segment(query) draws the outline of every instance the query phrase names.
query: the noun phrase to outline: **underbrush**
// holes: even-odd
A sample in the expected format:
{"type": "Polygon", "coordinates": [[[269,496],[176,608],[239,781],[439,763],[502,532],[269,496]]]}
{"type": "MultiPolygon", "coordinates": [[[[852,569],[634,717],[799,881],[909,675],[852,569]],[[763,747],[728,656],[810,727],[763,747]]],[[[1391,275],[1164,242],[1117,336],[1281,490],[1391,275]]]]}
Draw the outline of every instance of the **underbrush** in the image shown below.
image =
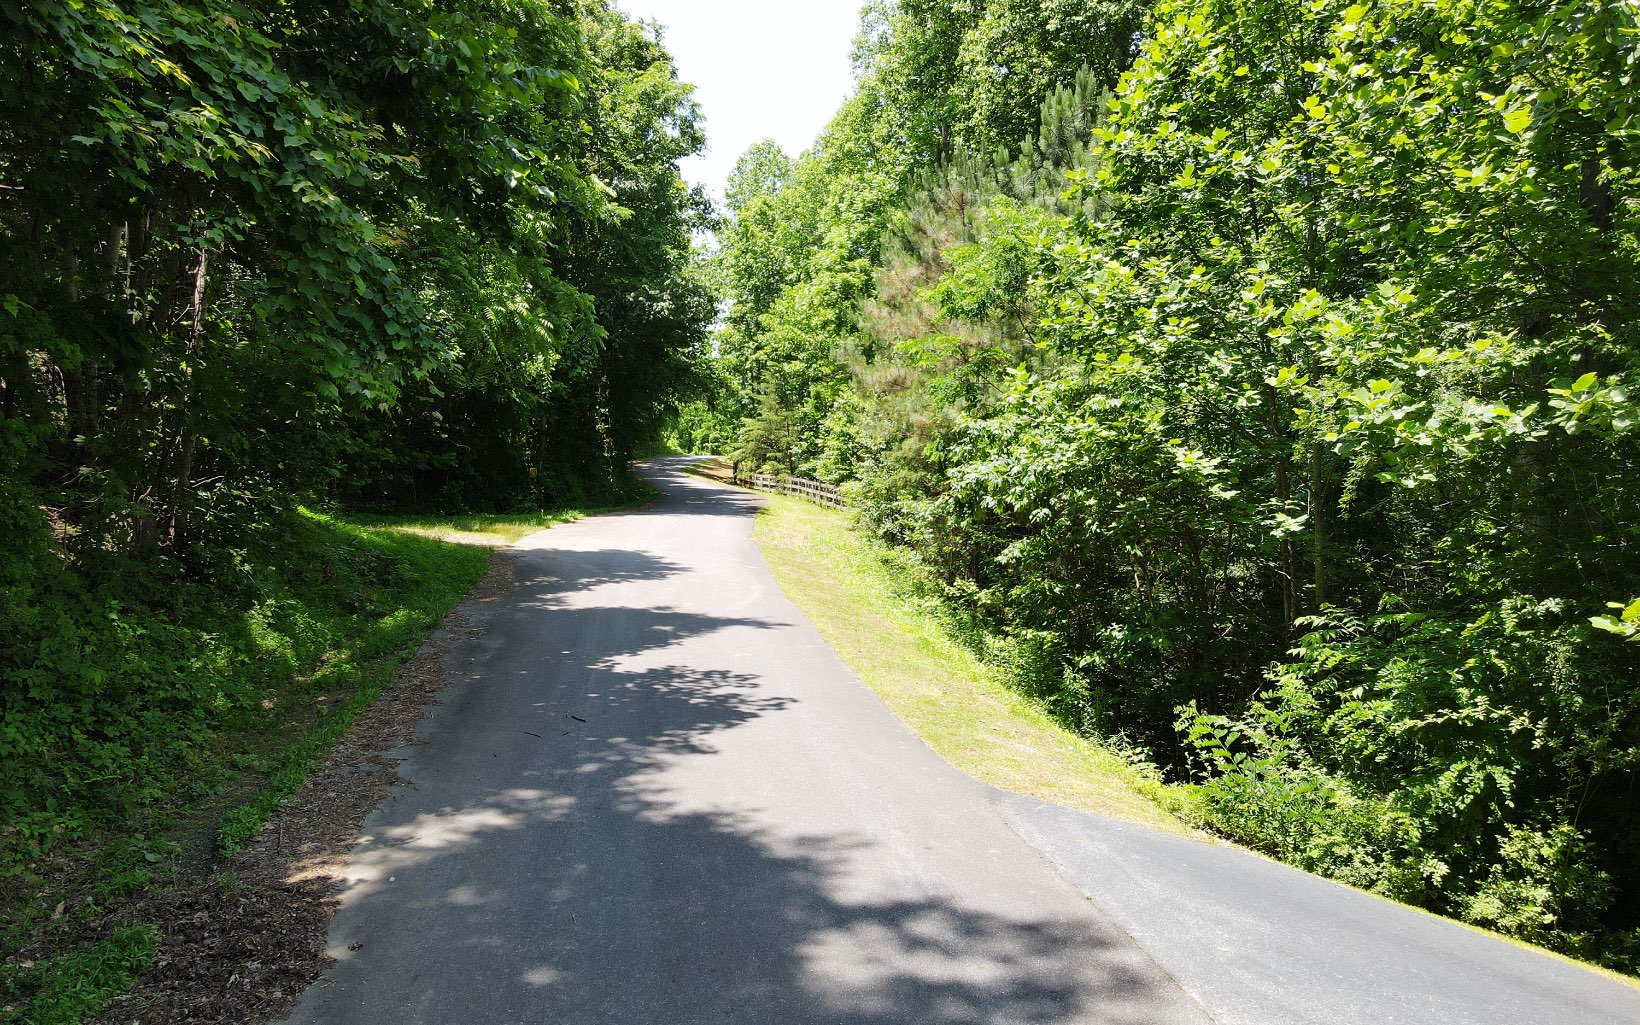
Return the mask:
{"type": "Polygon", "coordinates": [[[365,527],[304,510],[262,525],[208,577],[76,573],[58,556],[43,524],[15,541],[0,568],[0,752],[0,942],[8,963],[0,978],[0,1019],[43,1025],[81,1021],[129,983],[146,961],[152,938],[139,926],[111,927],[102,920],[118,900],[243,845],[390,680],[396,667],[483,576],[491,554],[485,548],[450,544],[387,526],[365,527]]]}
{"type": "Polygon", "coordinates": [[[1632,905],[1633,865],[1628,856],[1640,833],[1622,798],[1634,766],[1632,670],[1595,646],[1608,643],[1555,620],[1556,603],[1515,599],[1468,621],[1451,616],[1391,614],[1364,620],[1335,610],[1301,621],[1304,631],[1257,698],[1234,716],[1182,708],[1178,729],[1197,766],[1187,790],[1202,820],[1228,835],[1300,867],[1622,971],[1640,970],[1640,936],[1632,905]]]}
{"type": "Polygon", "coordinates": [[[1157,613],[1162,601],[1097,609],[1077,605],[1073,586],[1043,581],[1013,567],[989,590],[959,576],[944,580],[923,549],[883,528],[881,509],[867,502],[861,532],[878,534],[877,557],[889,564],[900,602],[915,603],[1018,693],[1048,711],[1062,726],[1155,770],[1162,805],[1187,821],[1305,870],[1620,972],[1640,972],[1640,918],[1632,856],[1640,829],[1631,812],[1637,750],[1634,646],[1595,633],[1552,600],[1519,596],[1473,612],[1405,613],[1385,594],[1382,614],[1362,618],[1334,608],[1301,621],[1290,651],[1271,650],[1263,664],[1251,658],[1202,659],[1192,672],[1177,668],[1195,655],[1188,628],[1157,613]]]}

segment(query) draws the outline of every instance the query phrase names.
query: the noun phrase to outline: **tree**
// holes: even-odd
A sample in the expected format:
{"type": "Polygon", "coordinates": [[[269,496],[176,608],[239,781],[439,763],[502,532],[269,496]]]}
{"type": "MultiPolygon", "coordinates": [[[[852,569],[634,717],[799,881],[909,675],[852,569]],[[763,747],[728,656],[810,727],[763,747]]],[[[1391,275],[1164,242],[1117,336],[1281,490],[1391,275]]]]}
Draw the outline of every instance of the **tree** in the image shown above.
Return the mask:
{"type": "Polygon", "coordinates": [[[792,422],[799,470],[854,482],[865,524],[911,553],[933,588],[1028,690],[1076,728],[1139,746],[1175,781],[1202,821],[1309,869],[1618,965],[1636,963],[1633,781],[1640,762],[1639,662],[1623,619],[1640,587],[1633,463],[1640,207],[1632,66],[1624,43],[1639,29],[1633,7],[1586,0],[1548,7],[1449,0],[1366,4],[1243,0],[1162,3],[1148,14],[1128,6],[994,2],[940,7],[905,3],[872,7],[858,50],[859,90],[769,209],[770,238],[796,224],[778,272],[730,288],[738,309],[722,345],[739,387],[759,404],[742,437],[769,438],[792,422]]]}

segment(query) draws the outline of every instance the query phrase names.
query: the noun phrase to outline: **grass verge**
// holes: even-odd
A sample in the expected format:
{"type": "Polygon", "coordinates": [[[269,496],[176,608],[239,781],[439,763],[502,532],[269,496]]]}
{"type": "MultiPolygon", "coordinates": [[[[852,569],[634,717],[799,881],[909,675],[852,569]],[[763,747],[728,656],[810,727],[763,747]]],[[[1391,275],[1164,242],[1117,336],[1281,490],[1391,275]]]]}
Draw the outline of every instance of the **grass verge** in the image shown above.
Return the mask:
{"type": "MultiPolygon", "coordinates": [[[[0,1023],[78,1025],[131,986],[155,955],[155,924],[120,910],[213,875],[251,840],[394,680],[395,672],[486,573],[495,549],[582,512],[564,510],[518,516],[404,517],[331,517],[304,510],[267,531],[231,581],[168,592],[153,606],[95,591],[73,594],[78,603],[61,614],[79,630],[98,666],[131,666],[122,679],[113,669],[85,674],[84,703],[66,704],[66,684],[34,706],[17,699],[4,710],[51,771],[32,774],[20,761],[4,767],[1,791],[30,815],[0,830],[0,1023]],[[102,679],[121,682],[124,689],[102,691],[102,679]]],[[[40,657],[41,672],[62,672],[62,661],[40,657]]]]}
{"type": "Polygon", "coordinates": [[[997,673],[945,633],[927,600],[905,590],[889,553],[850,529],[848,515],[792,498],[771,496],[754,529],[756,538],[780,586],[830,644],[884,703],[953,766],[978,780],[998,788],[1166,830],[1186,833],[1190,829],[1166,807],[1171,800],[1163,784],[1145,768],[1062,727],[1040,706],[1006,686],[997,673]]]}
{"type": "Polygon", "coordinates": [[[469,514],[440,517],[414,515],[396,516],[374,515],[358,515],[350,517],[350,521],[360,526],[428,538],[448,543],[493,548],[513,543],[533,533],[561,523],[621,507],[612,506],[583,510],[573,509],[521,514],[469,514]]]}
{"type": "MultiPolygon", "coordinates": [[[[310,621],[329,639],[308,671],[296,673],[283,702],[292,715],[251,764],[262,779],[250,799],[227,811],[217,832],[222,856],[233,857],[256,835],[283,800],[299,789],[311,770],[392,681],[395,672],[484,574],[493,548],[510,541],[510,529],[485,533],[478,524],[444,525],[441,537],[435,521],[423,520],[421,531],[380,519],[373,525],[305,513],[310,520],[324,525],[347,550],[374,553],[388,569],[386,587],[361,614],[319,615],[310,621]]],[[[306,608],[319,610],[317,603],[303,603],[306,608]]]]}
{"type": "Polygon", "coordinates": [[[366,544],[376,538],[424,539],[439,543],[439,549],[398,541],[398,559],[408,574],[432,585],[402,596],[403,607],[387,618],[358,650],[330,653],[309,684],[329,693],[346,678],[341,704],[313,724],[301,737],[284,749],[254,797],[226,814],[220,832],[221,854],[232,858],[261,830],[282,801],[299,790],[307,776],[392,681],[396,668],[418,648],[430,632],[482,576],[489,559],[481,550],[500,548],[551,526],[624,506],[613,506],[587,510],[565,509],[519,514],[465,514],[447,517],[362,515],[331,523],[366,544]]]}
{"type": "Polygon", "coordinates": [[[53,959],[41,969],[36,992],[30,1004],[25,1021],[32,1023],[83,1021],[95,1014],[106,1002],[130,986],[152,958],[158,937],[157,932],[151,925],[120,927],[87,950],[74,951],[53,959]]]}
{"type": "MultiPolygon", "coordinates": [[[[770,496],[753,532],[778,583],[827,641],[886,705],[953,766],[976,779],[1000,789],[1181,834],[1208,836],[1189,816],[1189,791],[1164,784],[1153,771],[1067,729],[1035,702],[1007,686],[999,670],[986,664],[944,628],[934,600],[908,586],[911,575],[897,566],[896,553],[851,529],[849,515],[790,497],[770,496]]],[[[1640,989],[1640,979],[1416,906],[1390,900],[1405,908],[1590,971],[1625,985],[1640,989]]],[[[691,471],[724,483],[728,479],[710,464],[691,471]]]]}

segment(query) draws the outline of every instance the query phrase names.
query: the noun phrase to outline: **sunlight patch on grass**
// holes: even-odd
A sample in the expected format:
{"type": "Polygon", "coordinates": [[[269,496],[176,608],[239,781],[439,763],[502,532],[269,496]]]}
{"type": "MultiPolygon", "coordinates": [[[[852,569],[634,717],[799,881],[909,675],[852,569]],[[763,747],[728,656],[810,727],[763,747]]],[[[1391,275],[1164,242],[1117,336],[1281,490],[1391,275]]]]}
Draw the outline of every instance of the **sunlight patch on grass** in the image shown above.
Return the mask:
{"type": "Polygon", "coordinates": [[[994,671],[943,632],[935,618],[895,584],[895,574],[869,541],[850,529],[848,515],[792,498],[771,497],[753,533],[781,587],[838,653],[899,717],[953,766],[985,784],[1070,807],[1176,832],[1192,831],[1162,805],[1170,799],[1163,784],[1150,773],[1056,723],[1041,707],[1005,686],[994,671]]]}
{"type": "Polygon", "coordinates": [[[576,519],[599,510],[554,510],[546,512],[514,514],[475,514],[440,516],[354,515],[347,517],[353,522],[370,527],[439,540],[444,542],[482,547],[504,547],[541,530],[576,519]]]}

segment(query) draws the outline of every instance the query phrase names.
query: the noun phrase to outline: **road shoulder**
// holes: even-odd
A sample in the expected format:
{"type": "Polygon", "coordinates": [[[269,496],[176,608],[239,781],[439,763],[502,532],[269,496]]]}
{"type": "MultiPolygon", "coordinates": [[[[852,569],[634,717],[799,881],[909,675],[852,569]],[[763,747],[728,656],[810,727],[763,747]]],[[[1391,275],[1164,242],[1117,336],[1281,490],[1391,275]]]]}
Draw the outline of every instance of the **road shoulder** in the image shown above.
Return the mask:
{"type": "Polygon", "coordinates": [[[848,514],[818,507],[794,498],[771,496],[753,532],[778,583],[834,650],[898,717],[948,762],[976,780],[999,789],[1172,832],[1191,832],[1190,828],[1157,801],[1165,793],[1153,774],[1056,723],[1043,708],[1008,688],[977,657],[946,637],[929,611],[895,589],[890,570],[849,525],[848,514]]]}

